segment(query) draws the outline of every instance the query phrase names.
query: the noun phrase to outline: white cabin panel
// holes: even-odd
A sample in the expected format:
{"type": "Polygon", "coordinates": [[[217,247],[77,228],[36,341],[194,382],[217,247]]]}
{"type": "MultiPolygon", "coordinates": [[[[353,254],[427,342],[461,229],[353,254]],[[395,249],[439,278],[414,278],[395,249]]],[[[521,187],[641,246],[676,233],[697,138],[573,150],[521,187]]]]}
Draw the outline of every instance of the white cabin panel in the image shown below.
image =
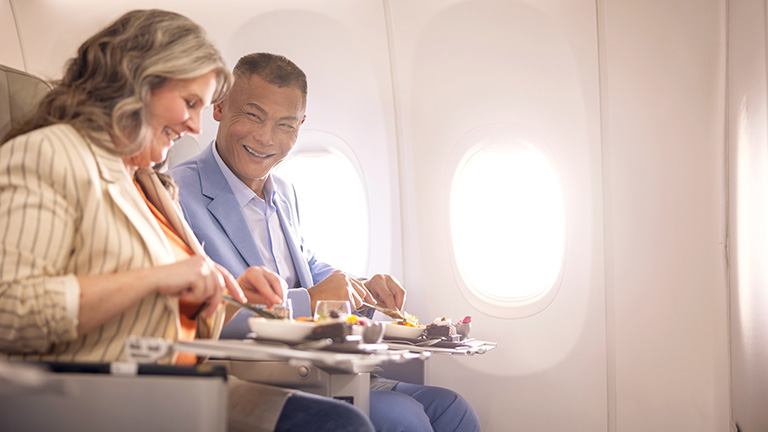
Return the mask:
{"type": "Polygon", "coordinates": [[[25,66],[23,57],[12,6],[9,1],[4,1],[0,3],[0,42],[0,59],[2,59],[2,64],[15,69],[25,71],[25,66]]]}
{"type": "MultiPolygon", "coordinates": [[[[308,74],[308,114],[297,146],[312,146],[319,136],[342,142],[353,165],[362,174],[369,213],[370,238],[366,274],[391,273],[408,288],[407,309],[425,322],[439,316],[473,316],[472,336],[500,342],[497,350],[472,358],[433,356],[427,363],[427,383],[456,389],[475,406],[485,431],[504,430],[614,432],[677,431],[726,432],[731,416],[729,344],[741,352],[734,353],[734,415],[741,416],[745,432],[765,426],[764,414],[749,403],[763,395],[756,366],[767,356],[757,324],[764,324],[763,259],[765,254],[762,200],[766,187],[766,0],[304,0],[145,0],[123,1],[71,0],[0,0],[0,63],[54,80],[82,41],[121,14],[136,7],[175,10],[202,24],[231,67],[245,53],[267,51],[288,56],[308,74]],[[562,187],[565,220],[563,266],[544,300],[505,311],[487,307],[472,295],[455,262],[451,232],[450,199],[455,170],[475,140],[527,139],[551,162],[562,187]],[[729,300],[729,281],[733,288],[750,288],[729,300]],[[729,305],[736,321],[729,338],[729,305]]],[[[217,125],[207,109],[202,134],[179,143],[171,156],[176,164],[213,140],[217,125]]],[[[506,190],[490,181],[502,199],[506,190]]]]}
{"type": "MultiPolygon", "coordinates": [[[[548,430],[595,431],[606,430],[607,409],[605,309],[603,260],[599,90],[595,2],[566,0],[543,2],[507,2],[387,1],[391,24],[403,203],[403,253],[405,282],[409,290],[409,309],[424,321],[445,315],[455,320],[472,314],[474,336],[499,342],[498,349],[480,358],[433,357],[428,366],[430,383],[450,386],[471,400],[488,430],[548,430]],[[566,220],[566,250],[562,277],[556,297],[538,314],[515,319],[496,318],[471,305],[460,289],[450,240],[449,195],[454,172],[452,153],[465,135],[496,123],[511,126],[505,130],[529,131],[552,156],[564,189],[566,220]]],[[[491,183],[488,188],[498,187],[498,199],[504,200],[504,190],[491,183]]],[[[478,211],[477,224],[484,224],[484,215],[478,211]]],[[[487,238],[489,247],[497,239],[487,238]]],[[[472,208],[480,203],[466,202],[472,208]]]]}
{"type": "Polygon", "coordinates": [[[609,297],[608,304],[610,375],[615,415],[610,416],[612,431],[725,431],[728,427],[727,300],[725,234],[725,2],[701,2],[697,0],[616,2],[600,1],[601,77],[606,238],[606,281],[609,297]]]}
{"type": "Polygon", "coordinates": [[[768,74],[766,70],[766,1],[741,1],[728,4],[728,143],[729,201],[728,218],[730,273],[730,322],[732,423],[742,432],[765,430],[768,426],[768,413],[758,401],[765,400],[768,395],[768,353],[768,316],[765,312],[765,306],[768,302],[768,269],[765,264],[768,256],[768,143],[768,113],[766,105],[768,74]]]}

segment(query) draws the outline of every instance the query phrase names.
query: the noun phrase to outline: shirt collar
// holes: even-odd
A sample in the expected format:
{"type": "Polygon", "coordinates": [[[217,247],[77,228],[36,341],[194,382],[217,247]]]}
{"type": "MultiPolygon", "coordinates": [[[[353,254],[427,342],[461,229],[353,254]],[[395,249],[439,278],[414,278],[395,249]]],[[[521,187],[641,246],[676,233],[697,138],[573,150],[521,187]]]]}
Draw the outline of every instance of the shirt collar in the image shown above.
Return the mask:
{"type": "MultiPolygon", "coordinates": [[[[225,177],[237,201],[241,208],[245,206],[255,198],[263,202],[252,190],[233,173],[220,157],[217,148],[217,144],[215,141],[211,148],[215,160],[221,171],[225,177]]],[[[273,197],[274,188],[271,175],[268,176],[264,184],[264,191],[265,197],[269,197],[270,205],[273,197]]]]}

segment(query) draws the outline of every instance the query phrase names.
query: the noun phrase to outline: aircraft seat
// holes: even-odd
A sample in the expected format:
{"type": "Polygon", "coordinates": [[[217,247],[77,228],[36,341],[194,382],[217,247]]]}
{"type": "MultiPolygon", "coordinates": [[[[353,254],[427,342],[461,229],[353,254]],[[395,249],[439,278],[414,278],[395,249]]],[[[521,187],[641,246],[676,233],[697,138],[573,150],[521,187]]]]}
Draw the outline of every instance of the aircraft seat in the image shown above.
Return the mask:
{"type": "Polygon", "coordinates": [[[7,132],[34,109],[42,98],[52,87],[44,80],[31,74],[0,64],[0,138],[4,137],[7,132]]]}
{"type": "MultiPolygon", "coordinates": [[[[151,430],[224,431],[226,427],[226,407],[227,393],[226,378],[223,373],[212,374],[207,367],[204,373],[198,373],[197,368],[175,368],[171,366],[138,365],[134,372],[128,364],[60,364],[61,371],[34,370],[30,372],[31,365],[7,363],[0,360],[0,408],[1,430],[76,430],[84,432],[109,430],[118,431],[151,430]]],[[[39,102],[52,87],[46,81],[28,73],[0,64],[0,137],[4,137],[12,127],[34,110],[39,102]]]]}

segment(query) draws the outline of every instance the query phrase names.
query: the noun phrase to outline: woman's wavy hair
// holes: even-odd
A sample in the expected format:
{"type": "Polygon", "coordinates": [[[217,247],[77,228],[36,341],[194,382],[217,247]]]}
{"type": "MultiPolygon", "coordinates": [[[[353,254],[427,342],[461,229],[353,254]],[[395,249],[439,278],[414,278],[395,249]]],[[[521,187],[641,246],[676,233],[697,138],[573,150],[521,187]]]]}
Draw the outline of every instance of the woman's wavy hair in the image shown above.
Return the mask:
{"type": "Polygon", "coordinates": [[[63,77],[43,99],[34,114],[5,137],[5,141],[32,130],[57,123],[67,123],[96,143],[123,156],[135,155],[142,150],[150,133],[147,106],[153,91],[173,79],[192,79],[214,70],[216,77],[216,86],[213,98],[214,103],[222,99],[230,89],[233,79],[219,52],[208,39],[202,27],[182,15],[172,12],[153,9],[128,12],[84,42],[79,48],[76,56],[68,61],[63,77]],[[105,132],[112,134],[126,144],[117,149],[105,132]]]}

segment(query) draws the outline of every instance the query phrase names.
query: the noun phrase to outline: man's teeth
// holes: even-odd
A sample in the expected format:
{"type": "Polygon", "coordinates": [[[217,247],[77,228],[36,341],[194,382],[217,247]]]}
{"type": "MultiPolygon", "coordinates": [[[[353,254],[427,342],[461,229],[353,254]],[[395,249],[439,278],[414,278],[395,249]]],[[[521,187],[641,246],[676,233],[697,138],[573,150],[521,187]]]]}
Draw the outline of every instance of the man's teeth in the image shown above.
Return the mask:
{"type": "Polygon", "coordinates": [[[260,154],[256,152],[250,148],[246,146],[242,146],[246,149],[246,151],[253,155],[257,157],[264,158],[268,157],[270,155],[266,155],[260,154]]]}
{"type": "Polygon", "coordinates": [[[167,135],[174,141],[180,138],[181,136],[171,129],[167,127],[165,127],[164,130],[167,135]]]}

